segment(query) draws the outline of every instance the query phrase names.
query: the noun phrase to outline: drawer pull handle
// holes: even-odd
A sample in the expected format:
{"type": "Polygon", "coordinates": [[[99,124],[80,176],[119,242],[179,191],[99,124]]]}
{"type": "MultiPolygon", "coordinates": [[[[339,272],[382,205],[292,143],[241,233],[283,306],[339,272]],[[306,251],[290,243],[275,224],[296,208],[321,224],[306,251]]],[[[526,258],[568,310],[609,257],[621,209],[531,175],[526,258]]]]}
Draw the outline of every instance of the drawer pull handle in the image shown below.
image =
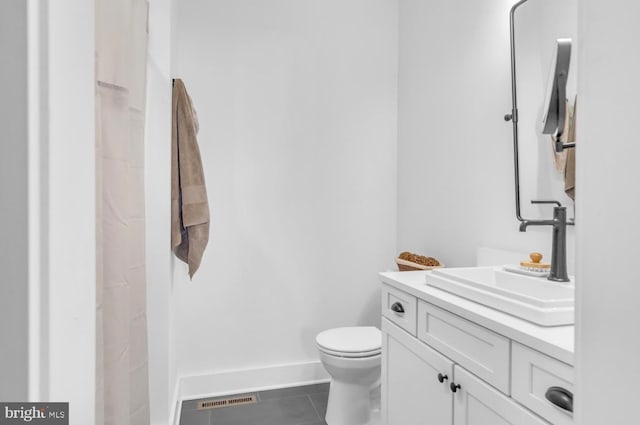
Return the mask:
{"type": "Polygon", "coordinates": [[[557,406],[569,412],[573,412],[573,394],[569,391],[561,387],[555,387],[555,386],[547,389],[545,396],[548,401],[557,406]]]}
{"type": "Polygon", "coordinates": [[[437,378],[440,383],[442,383],[449,378],[447,377],[449,376],[445,375],[441,374],[443,373],[438,373],[437,378]]]}
{"type": "Polygon", "coordinates": [[[401,314],[405,312],[405,311],[401,303],[397,302],[396,302],[392,304],[391,309],[393,311],[399,314],[401,314]]]}
{"type": "Polygon", "coordinates": [[[450,388],[453,393],[457,392],[457,390],[461,388],[461,385],[459,384],[455,384],[453,381],[450,385],[450,388]]]}

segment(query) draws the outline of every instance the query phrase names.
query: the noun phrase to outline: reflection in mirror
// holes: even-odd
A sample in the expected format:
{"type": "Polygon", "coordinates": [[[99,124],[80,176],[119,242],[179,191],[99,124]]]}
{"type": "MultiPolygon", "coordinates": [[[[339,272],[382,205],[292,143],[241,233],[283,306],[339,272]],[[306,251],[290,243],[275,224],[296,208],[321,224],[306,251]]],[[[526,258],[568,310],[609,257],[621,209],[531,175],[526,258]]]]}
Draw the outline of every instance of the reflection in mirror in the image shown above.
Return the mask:
{"type": "Polygon", "coordinates": [[[573,215],[573,200],[565,191],[565,172],[568,156],[573,154],[573,149],[569,149],[559,154],[555,154],[553,135],[543,134],[542,122],[548,105],[545,101],[549,80],[549,64],[554,61],[556,53],[554,49],[558,39],[571,39],[571,70],[567,76],[565,97],[569,100],[567,109],[571,111],[576,97],[577,73],[577,0],[529,0],[518,8],[515,18],[515,37],[517,49],[517,81],[518,103],[520,190],[522,216],[529,219],[546,219],[552,216],[552,206],[531,204],[531,200],[549,199],[558,201],[569,208],[567,212],[569,221],[573,215]]]}
{"type": "Polygon", "coordinates": [[[548,80],[548,86],[544,103],[544,112],[542,133],[552,135],[557,139],[561,138],[564,130],[566,115],[566,88],[570,62],[571,52],[571,39],[558,39],[555,48],[555,52],[552,56],[552,60],[548,80]]]}

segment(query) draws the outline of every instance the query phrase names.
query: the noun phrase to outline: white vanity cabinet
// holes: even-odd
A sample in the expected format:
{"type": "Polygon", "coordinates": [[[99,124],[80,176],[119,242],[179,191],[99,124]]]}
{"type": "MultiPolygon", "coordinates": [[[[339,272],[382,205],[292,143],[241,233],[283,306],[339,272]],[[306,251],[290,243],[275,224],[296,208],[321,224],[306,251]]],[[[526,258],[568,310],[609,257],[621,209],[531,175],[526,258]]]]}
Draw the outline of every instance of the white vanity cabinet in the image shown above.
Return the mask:
{"type": "Polygon", "coordinates": [[[549,403],[543,396],[547,386],[561,386],[572,392],[573,367],[557,360],[422,299],[418,295],[405,292],[396,287],[382,284],[382,425],[573,425],[571,414],[549,403]]]}
{"type": "Polygon", "coordinates": [[[386,424],[411,425],[438,424],[452,424],[452,399],[449,387],[449,380],[453,375],[453,362],[428,347],[386,319],[383,319],[382,326],[383,335],[382,398],[382,413],[386,419],[386,424]]]}
{"type": "MultiPolygon", "coordinates": [[[[454,402],[453,425],[547,425],[549,424],[495,389],[474,376],[458,365],[454,366],[454,385],[460,386],[453,395],[454,402]]],[[[442,422],[443,425],[452,422],[442,422]]]]}

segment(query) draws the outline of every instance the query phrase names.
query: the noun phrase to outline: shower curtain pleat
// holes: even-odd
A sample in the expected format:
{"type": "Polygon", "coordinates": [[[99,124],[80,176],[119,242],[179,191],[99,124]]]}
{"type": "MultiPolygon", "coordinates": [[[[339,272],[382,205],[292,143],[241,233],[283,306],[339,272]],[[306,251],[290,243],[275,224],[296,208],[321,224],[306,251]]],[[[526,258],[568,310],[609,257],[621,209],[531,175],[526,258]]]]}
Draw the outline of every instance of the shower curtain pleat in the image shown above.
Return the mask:
{"type": "Polygon", "coordinates": [[[146,0],[98,0],[96,4],[96,115],[97,253],[96,342],[97,346],[96,393],[96,425],[149,425],[148,355],[147,350],[144,179],[144,133],[146,88],[147,6],[146,0]]]}

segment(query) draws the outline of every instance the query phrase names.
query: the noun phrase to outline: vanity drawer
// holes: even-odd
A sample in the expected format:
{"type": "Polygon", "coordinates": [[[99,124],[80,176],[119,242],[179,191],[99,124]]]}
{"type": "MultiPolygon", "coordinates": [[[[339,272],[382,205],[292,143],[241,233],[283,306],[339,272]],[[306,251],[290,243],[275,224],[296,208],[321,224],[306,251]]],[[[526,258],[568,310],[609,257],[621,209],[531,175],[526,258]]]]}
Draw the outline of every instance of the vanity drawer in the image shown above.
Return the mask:
{"type": "Polygon", "coordinates": [[[557,387],[567,390],[573,395],[574,389],[573,383],[574,375],[573,367],[523,345],[513,342],[512,347],[512,397],[539,415],[556,425],[573,425],[573,414],[551,403],[545,396],[548,389],[552,387],[557,387]]]}
{"type": "Polygon", "coordinates": [[[416,324],[417,298],[414,296],[386,285],[382,285],[382,315],[414,336],[416,335],[416,324]]]}
{"type": "Polygon", "coordinates": [[[487,329],[433,305],[420,300],[418,306],[418,315],[417,334],[418,338],[501,391],[509,395],[510,349],[510,340],[487,329]]]}

